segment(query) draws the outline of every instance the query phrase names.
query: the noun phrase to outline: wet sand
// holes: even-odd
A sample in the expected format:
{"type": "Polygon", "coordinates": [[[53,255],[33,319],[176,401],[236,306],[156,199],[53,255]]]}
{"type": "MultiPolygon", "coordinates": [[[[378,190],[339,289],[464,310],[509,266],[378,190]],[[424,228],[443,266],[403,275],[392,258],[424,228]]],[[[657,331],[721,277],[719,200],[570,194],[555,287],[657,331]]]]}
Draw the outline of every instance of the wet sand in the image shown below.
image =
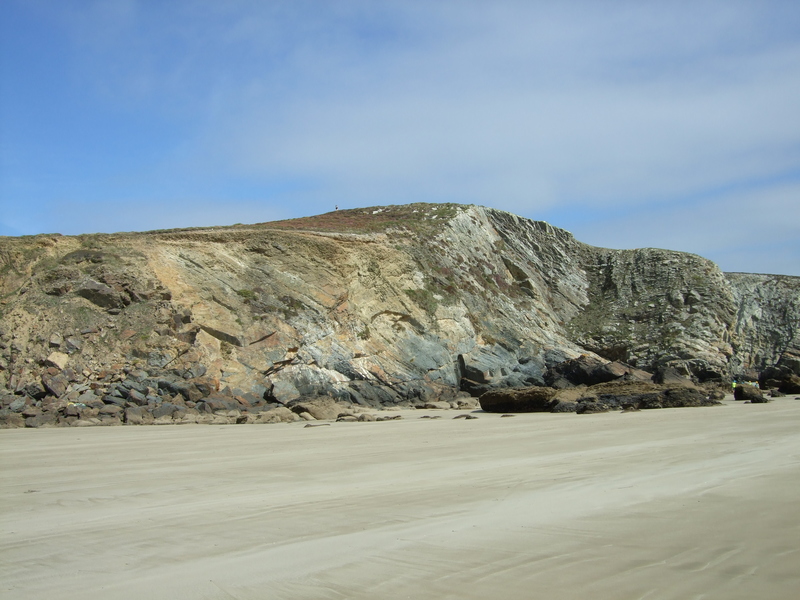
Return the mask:
{"type": "Polygon", "coordinates": [[[443,419],[419,419],[423,411],[406,411],[401,421],[349,423],[307,428],[303,424],[264,425],[129,427],[0,431],[0,598],[73,599],[455,599],[753,599],[794,599],[800,589],[800,401],[789,396],[761,406],[727,402],[723,406],[590,415],[530,413],[509,418],[479,413],[476,420],[452,419],[458,411],[427,412],[443,419]]]}

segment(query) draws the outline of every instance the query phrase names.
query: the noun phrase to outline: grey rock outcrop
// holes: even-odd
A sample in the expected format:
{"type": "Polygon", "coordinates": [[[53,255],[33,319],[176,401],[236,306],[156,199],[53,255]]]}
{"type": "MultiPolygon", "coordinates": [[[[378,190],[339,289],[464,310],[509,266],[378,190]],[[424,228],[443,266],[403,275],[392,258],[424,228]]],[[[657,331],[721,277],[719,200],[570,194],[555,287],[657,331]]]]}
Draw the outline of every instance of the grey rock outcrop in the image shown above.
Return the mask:
{"type": "Polygon", "coordinates": [[[723,381],[741,371],[777,367],[797,376],[800,278],[721,273],[713,263],[697,256],[660,249],[608,250],[582,244],[566,231],[497,210],[473,206],[417,204],[345,211],[301,219],[257,225],[70,237],[49,235],[0,239],[0,396],[24,397],[58,414],[58,424],[93,423],[104,404],[120,406],[123,420],[146,422],[162,403],[181,407],[158,409],[159,421],[201,422],[245,417],[320,397],[368,408],[453,401],[461,390],[477,397],[491,390],[568,384],[572,375],[549,379],[563,363],[582,357],[596,364],[592,382],[657,372],[688,381],[723,381]],[[77,399],[90,390],[100,407],[77,399]]]}

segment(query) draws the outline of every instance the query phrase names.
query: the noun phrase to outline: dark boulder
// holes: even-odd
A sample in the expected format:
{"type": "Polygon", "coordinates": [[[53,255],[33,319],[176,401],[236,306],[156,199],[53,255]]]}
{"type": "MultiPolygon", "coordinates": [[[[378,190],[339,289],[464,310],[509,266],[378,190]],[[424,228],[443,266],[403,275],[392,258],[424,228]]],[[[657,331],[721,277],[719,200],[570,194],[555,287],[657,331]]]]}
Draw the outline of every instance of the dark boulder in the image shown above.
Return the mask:
{"type": "Polygon", "coordinates": [[[561,400],[557,400],[552,407],[550,412],[557,413],[573,413],[577,412],[579,406],[578,402],[569,401],[561,400]]]}
{"type": "Polygon", "coordinates": [[[710,399],[706,393],[698,388],[683,384],[676,386],[668,386],[645,382],[635,382],[617,381],[594,386],[586,390],[596,396],[579,399],[578,413],[600,412],[606,410],[626,410],[710,406],[719,404],[717,401],[710,399]]]}
{"type": "Polygon", "coordinates": [[[101,415],[108,415],[117,417],[121,416],[124,412],[124,407],[114,404],[108,404],[99,409],[98,414],[101,415]]]}
{"type": "Polygon", "coordinates": [[[42,382],[45,388],[54,396],[59,397],[65,394],[69,386],[69,380],[64,374],[50,375],[45,372],[42,376],[42,382]]]}
{"type": "Polygon", "coordinates": [[[122,294],[105,284],[92,280],[87,280],[75,287],[75,293],[80,296],[88,300],[99,307],[107,309],[119,309],[123,308],[129,304],[130,300],[126,295],[122,294]]]}
{"type": "Polygon", "coordinates": [[[800,376],[794,372],[794,362],[782,358],[779,364],[765,369],[759,374],[759,383],[762,388],[775,388],[784,393],[793,394],[800,393],[800,376]]]}
{"type": "Polygon", "coordinates": [[[179,410],[178,406],[174,404],[166,402],[164,402],[153,409],[152,412],[153,417],[157,419],[161,417],[167,416],[171,416],[179,410]]]}
{"type": "Polygon", "coordinates": [[[124,419],[125,423],[132,425],[141,425],[143,422],[143,411],[142,407],[138,406],[130,406],[125,409],[124,415],[124,419]]]}
{"type": "Polygon", "coordinates": [[[56,425],[57,417],[58,417],[57,413],[51,412],[40,412],[42,413],[25,418],[25,427],[31,428],[48,427],[52,427],[56,425]]]}
{"type": "Polygon", "coordinates": [[[45,397],[48,393],[47,389],[44,386],[40,381],[35,381],[23,386],[24,393],[32,398],[39,400],[45,397]]]}
{"type": "Polygon", "coordinates": [[[649,406],[647,401],[640,403],[638,408],[669,408],[711,406],[719,403],[717,401],[709,399],[700,389],[682,386],[669,388],[661,392],[660,397],[652,406],[649,406]]]}
{"type": "Polygon", "coordinates": [[[121,407],[125,407],[129,402],[125,399],[120,397],[106,394],[108,395],[103,395],[102,402],[107,405],[115,405],[121,407]]]}
{"type": "Polygon", "coordinates": [[[143,406],[148,404],[148,400],[147,395],[142,393],[135,389],[129,390],[128,400],[129,402],[138,406],[143,406]]]}
{"type": "Polygon", "coordinates": [[[15,428],[25,427],[25,419],[21,414],[13,412],[8,409],[0,409],[0,429],[15,428]]]}
{"type": "Polygon", "coordinates": [[[531,387],[529,388],[515,388],[501,389],[489,391],[480,396],[479,401],[481,407],[484,411],[506,413],[533,412],[550,412],[559,402],[554,400],[557,390],[549,387],[531,387]]]}
{"type": "Polygon", "coordinates": [[[726,394],[722,390],[718,389],[712,389],[707,391],[707,395],[710,400],[718,401],[724,399],[726,394]]]}
{"type": "Polygon", "coordinates": [[[196,407],[199,412],[213,413],[217,411],[222,411],[241,410],[241,405],[231,396],[227,396],[218,392],[216,395],[209,397],[197,402],[196,407]]]}
{"type": "Polygon", "coordinates": [[[544,379],[548,386],[560,389],[583,385],[589,386],[616,381],[652,381],[652,374],[619,361],[607,362],[586,355],[560,363],[549,368],[545,374],[544,379]]]}
{"type": "Polygon", "coordinates": [[[206,396],[205,391],[210,391],[210,389],[206,390],[202,390],[192,383],[184,380],[171,380],[163,378],[158,380],[158,387],[162,392],[166,392],[171,395],[180,394],[186,400],[196,402],[206,396]]]}
{"type": "Polygon", "coordinates": [[[599,381],[597,382],[622,380],[629,381],[652,381],[653,375],[646,371],[639,369],[620,361],[614,361],[598,367],[593,373],[594,379],[599,381]]]}
{"type": "Polygon", "coordinates": [[[611,411],[613,407],[605,402],[604,402],[598,398],[592,397],[587,397],[580,400],[577,404],[576,413],[579,414],[591,414],[611,411]]]}
{"type": "Polygon", "coordinates": [[[745,384],[738,384],[734,390],[734,399],[737,400],[755,402],[757,403],[766,401],[761,390],[756,386],[745,384]]]}
{"type": "Polygon", "coordinates": [[[603,379],[608,376],[603,373],[599,374],[600,380],[596,379],[594,372],[600,367],[604,366],[605,362],[587,355],[583,355],[574,359],[568,360],[548,368],[544,376],[545,383],[549,386],[557,389],[582,385],[590,385],[594,383],[601,383],[601,380],[609,381],[611,379],[603,379]]]}
{"type": "Polygon", "coordinates": [[[800,376],[792,374],[784,378],[781,382],[778,388],[780,392],[791,394],[796,394],[800,393],[800,376]]]}

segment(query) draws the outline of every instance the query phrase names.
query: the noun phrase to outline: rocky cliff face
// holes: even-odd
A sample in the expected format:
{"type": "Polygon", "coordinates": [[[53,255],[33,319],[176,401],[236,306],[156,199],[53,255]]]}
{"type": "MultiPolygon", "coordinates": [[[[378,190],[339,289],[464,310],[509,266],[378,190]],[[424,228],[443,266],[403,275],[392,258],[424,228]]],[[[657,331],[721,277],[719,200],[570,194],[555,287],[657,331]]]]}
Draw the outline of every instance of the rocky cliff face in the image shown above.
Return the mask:
{"type": "Polygon", "coordinates": [[[797,288],[800,278],[783,276],[739,273],[727,273],[726,278],[730,285],[736,308],[736,313],[732,328],[735,351],[731,361],[731,367],[734,372],[753,371],[760,372],[776,364],[792,364],[794,373],[800,375],[800,363],[794,364],[793,357],[800,357],[800,295],[797,288]]]}
{"type": "Polygon", "coordinates": [[[0,388],[8,394],[48,397],[68,396],[131,373],[166,373],[215,388],[284,403],[300,397],[327,395],[366,405],[451,397],[461,388],[476,394],[494,386],[542,385],[546,368],[586,352],[651,370],[669,365],[700,379],[724,378],[743,368],[760,369],[775,363],[799,335],[800,278],[724,274],[712,263],[697,256],[656,249],[617,251],[590,247],[575,240],[568,232],[500,211],[471,206],[422,204],[344,211],[304,219],[247,226],[72,237],[52,235],[0,239],[0,388]],[[41,380],[63,375],[63,387],[53,391],[41,380]]]}

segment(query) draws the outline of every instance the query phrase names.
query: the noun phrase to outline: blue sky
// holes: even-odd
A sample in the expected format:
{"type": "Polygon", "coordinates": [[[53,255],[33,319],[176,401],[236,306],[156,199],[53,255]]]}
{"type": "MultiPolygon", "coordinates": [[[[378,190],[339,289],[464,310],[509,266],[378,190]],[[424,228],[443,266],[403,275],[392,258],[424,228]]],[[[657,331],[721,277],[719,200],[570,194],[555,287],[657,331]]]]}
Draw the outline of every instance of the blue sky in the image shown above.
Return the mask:
{"type": "Polygon", "coordinates": [[[499,208],[568,229],[582,242],[613,248],[658,247],[693,252],[716,261],[724,270],[800,275],[800,3],[793,1],[568,1],[558,2],[452,1],[108,0],[2,0],[0,10],[0,235],[103,232],[260,222],[354,207],[426,201],[471,203],[499,208]]]}

